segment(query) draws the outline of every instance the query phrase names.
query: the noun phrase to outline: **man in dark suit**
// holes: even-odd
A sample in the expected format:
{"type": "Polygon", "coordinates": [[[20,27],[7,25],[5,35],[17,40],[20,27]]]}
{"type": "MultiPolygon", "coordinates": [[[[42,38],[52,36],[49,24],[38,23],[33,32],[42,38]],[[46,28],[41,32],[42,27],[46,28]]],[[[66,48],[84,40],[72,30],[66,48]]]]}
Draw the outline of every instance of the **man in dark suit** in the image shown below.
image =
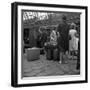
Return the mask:
{"type": "Polygon", "coordinates": [[[67,53],[65,52],[68,51],[69,45],[68,35],[69,31],[69,26],[66,21],[67,21],[67,19],[65,15],[62,16],[62,22],[58,25],[58,29],[57,27],[59,33],[60,33],[59,45],[61,54],[60,57],[61,60],[60,61],[61,64],[63,58],[63,54],[67,53]]]}

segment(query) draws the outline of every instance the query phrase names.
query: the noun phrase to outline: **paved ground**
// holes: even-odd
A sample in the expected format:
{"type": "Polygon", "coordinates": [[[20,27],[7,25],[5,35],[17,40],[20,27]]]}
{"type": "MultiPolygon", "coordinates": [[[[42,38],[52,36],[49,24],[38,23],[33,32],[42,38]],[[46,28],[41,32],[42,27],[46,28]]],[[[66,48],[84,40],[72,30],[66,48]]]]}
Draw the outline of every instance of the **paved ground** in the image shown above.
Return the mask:
{"type": "Polygon", "coordinates": [[[27,77],[42,76],[53,76],[60,75],[58,76],[63,75],[75,75],[80,74],[80,71],[78,70],[76,70],[76,64],[77,60],[64,60],[68,62],[66,63],[60,64],[59,62],[46,60],[45,56],[41,55],[39,60],[29,61],[26,59],[26,55],[24,55],[23,64],[22,66],[23,68],[22,72],[23,70],[23,77],[27,77]]]}

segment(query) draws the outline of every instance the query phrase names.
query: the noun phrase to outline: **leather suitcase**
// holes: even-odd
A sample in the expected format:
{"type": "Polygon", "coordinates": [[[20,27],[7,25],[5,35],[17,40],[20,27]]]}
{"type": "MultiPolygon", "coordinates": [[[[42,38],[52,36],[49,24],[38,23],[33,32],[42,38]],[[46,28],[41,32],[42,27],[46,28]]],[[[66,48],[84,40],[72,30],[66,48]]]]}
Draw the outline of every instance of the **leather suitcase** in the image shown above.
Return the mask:
{"type": "Polygon", "coordinates": [[[47,51],[46,56],[47,60],[51,60],[52,58],[52,53],[50,49],[47,49],[47,51]]]}
{"type": "Polygon", "coordinates": [[[58,49],[54,49],[53,52],[53,58],[55,61],[59,61],[60,60],[60,56],[59,51],[58,49]]]}

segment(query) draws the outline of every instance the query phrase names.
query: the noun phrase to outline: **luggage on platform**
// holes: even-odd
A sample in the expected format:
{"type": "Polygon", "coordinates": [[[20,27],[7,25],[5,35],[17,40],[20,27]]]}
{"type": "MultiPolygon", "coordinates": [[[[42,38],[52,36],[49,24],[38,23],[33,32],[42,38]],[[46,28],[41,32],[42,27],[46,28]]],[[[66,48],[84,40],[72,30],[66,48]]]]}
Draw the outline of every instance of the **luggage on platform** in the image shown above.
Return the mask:
{"type": "Polygon", "coordinates": [[[52,60],[52,53],[50,49],[47,49],[47,51],[46,56],[47,60],[52,60]]]}
{"type": "Polygon", "coordinates": [[[60,56],[59,51],[57,48],[53,50],[53,60],[58,61],[60,60],[60,56]]]}

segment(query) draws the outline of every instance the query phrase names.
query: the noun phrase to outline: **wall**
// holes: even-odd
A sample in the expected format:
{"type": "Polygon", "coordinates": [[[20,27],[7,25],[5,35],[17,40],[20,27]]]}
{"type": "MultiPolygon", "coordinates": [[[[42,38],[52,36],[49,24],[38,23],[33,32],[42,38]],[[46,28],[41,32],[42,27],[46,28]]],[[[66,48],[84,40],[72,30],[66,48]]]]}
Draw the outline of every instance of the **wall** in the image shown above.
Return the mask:
{"type": "MultiPolygon", "coordinates": [[[[13,90],[16,89],[10,86],[11,70],[11,2],[15,1],[13,0],[1,0],[0,5],[0,43],[1,41],[0,46],[0,90],[13,90]]],[[[40,86],[36,87],[31,87],[19,88],[17,88],[21,90],[21,89],[25,90],[23,89],[32,90],[43,90],[41,89],[45,90],[49,89],[54,90],[61,90],[59,89],[66,90],[66,89],[73,90],[82,90],[86,89],[84,90],[89,90],[90,86],[89,84],[90,84],[90,83],[87,84],[77,84],[63,85],[65,86],[61,85],[47,86],[38,87],[40,86]]],[[[31,1],[27,0],[20,0],[23,1],[34,2],[41,3],[45,3],[60,4],[78,5],[86,5],[90,8],[89,4],[90,4],[89,0],[29,0],[31,1]]],[[[90,75],[90,70],[89,72],[89,77],[90,75]]],[[[90,41],[89,44],[88,46],[90,46],[90,41]]],[[[89,11],[89,15],[90,17],[90,13],[89,11]]],[[[87,19],[90,20],[90,18],[87,19]]],[[[90,32],[90,31],[88,32],[89,34],[90,32]]],[[[90,61],[88,62],[89,64],[90,62],[90,61]]],[[[89,37],[90,39],[90,34],[89,37]]],[[[90,69],[90,64],[89,67],[90,69]]],[[[19,0],[15,0],[17,1],[19,0]]],[[[90,49],[89,47],[88,49],[90,49]]],[[[90,82],[90,78],[89,81],[90,82]]]]}

